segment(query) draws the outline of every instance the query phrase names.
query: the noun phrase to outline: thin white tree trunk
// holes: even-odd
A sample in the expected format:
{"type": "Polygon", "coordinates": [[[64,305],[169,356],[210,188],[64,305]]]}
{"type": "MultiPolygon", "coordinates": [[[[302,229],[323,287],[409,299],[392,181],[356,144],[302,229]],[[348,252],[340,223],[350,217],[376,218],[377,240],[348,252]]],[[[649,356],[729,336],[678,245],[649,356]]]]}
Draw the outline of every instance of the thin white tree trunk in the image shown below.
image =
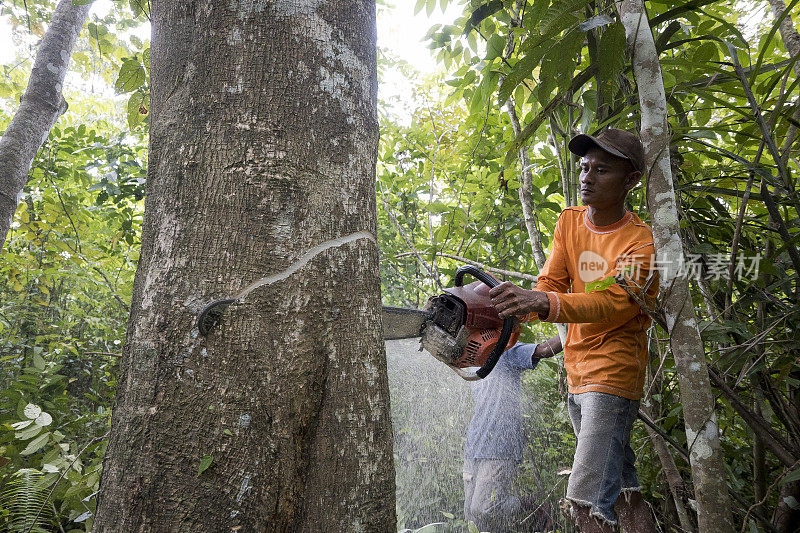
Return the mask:
{"type": "MultiPolygon", "coordinates": [[[[800,35],[794,26],[791,16],[787,15],[782,21],[779,26],[779,31],[786,47],[792,57],[797,56],[800,52],[800,35]]],[[[786,6],[783,0],[770,0],[770,4],[776,20],[785,12],[786,6]]],[[[796,74],[800,75],[800,64],[795,63],[793,67],[796,74]]]]}
{"type": "MultiPolygon", "coordinates": [[[[787,14],[779,25],[779,31],[785,46],[791,57],[796,57],[800,56],[800,35],[794,26],[791,16],[787,14]]],[[[797,136],[797,127],[792,123],[788,129],[782,149],[782,156],[779,164],[786,166],[788,163],[791,147],[797,136]]],[[[786,10],[786,6],[783,0],[770,0],[771,7],[776,20],[780,18],[786,10]]],[[[796,75],[800,78],[800,62],[795,62],[793,68],[796,75]]],[[[794,121],[800,119],[800,107],[793,114],[794,121]]]]}
{"type": "MultiPolygon", "coordinates": [[[[532,197],[533,178],[527,145],[520,149],[518,158],[521,169],[521,181],[519,191],[519,196],[527,231],[532,248],[535,263],[540,270],[547,259],[543,249],[535,203],[532,197]]],[[[514,133],[515,137],[519,136],[521,132],[520,122],[516,113],[514,100],[510,97],[506,104],[514,133]]]]}
{"type": "Polygon", "coordinates": [[[34,158],[56,121],[67,108],[67,104],[62,95],[62,87],[75,42],[88,15],[91,5],[73,5],[72,0],[61,0],[56,7],[50,23],[38,50],[27,88],[23,96],[19,107],[0,142],[0,249],[4,244],[22,191],[28,180],[28,173],[34,158]]]}
{"type": "Polygon", "coordinates": [[[651,28],[641,0],[624,0],[615,4],[626,32],[628,46],[633,52],[632,63],[637,82],[641,112],[641,137],[644,144],[649,184],[647,194],[658,258],[661,265],[661,290],[672,350],[678,372],[694,488],[700,532],[733,532],[731,506],[721,452],[713,400],[703,347],[696,321],[688,279],[677,276],[677,265],[684,260],[669,155],[670,134],[667,119],[667,108],[662,76],[651,28]]]}

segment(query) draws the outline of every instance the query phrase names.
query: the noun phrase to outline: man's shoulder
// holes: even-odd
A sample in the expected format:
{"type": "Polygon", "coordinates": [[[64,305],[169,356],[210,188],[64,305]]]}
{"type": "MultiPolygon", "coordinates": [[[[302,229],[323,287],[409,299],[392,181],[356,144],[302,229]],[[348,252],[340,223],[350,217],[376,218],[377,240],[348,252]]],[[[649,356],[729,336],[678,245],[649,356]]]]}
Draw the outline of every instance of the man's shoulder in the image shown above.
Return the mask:
{"type": "Polygon", "coordinates": [[[640,240],[644,242],[653,242],[653,234],[652,229],[649,225],[642,221],[640,217],[635,212],[631,212],[632,216],[630,224],[633,233],[637,235],[637,240],[640,240]]]}
{"type": "Polygon", "coordinates": [[[580,223],[583,219],[588,208],[587,206],[569,206],[562,210],[559,216],[559,221],[563,224],[573,224],[580,223]]]}
{"type": "Polygon", "coordinates": [[[576,218],[580,217],[582,212],[583,213],[588,210],[588,206],[568,206],[561,212],[561,216],[564,216],[576,218]]]}

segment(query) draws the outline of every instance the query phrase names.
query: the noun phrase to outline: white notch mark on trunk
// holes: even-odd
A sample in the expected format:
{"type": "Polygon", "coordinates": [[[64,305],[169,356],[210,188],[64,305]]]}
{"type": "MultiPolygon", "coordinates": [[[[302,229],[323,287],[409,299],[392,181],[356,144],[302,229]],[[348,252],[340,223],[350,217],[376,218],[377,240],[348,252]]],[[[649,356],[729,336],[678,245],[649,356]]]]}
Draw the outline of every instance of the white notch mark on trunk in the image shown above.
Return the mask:
{"type": "Polygon", "coordinates": [[[367,231],[359,231],[346,236],[329,240],[313,247],[307,251],[296,261],[281,272],[267,276],[258,280],[240,292],[234,299],[241,301],[251,292],[257,288],[284,280],[296,272],[310,262],[314,257],[327,250],[332,248],[341,246],[357,240],[366,239],[377,242],[375,236],[367,231]]]}
{"type": "Polygon", "coordinates": [[[231,304],[242,301],[251,292],[259,287],[281,281],[287,278],[309,263],[312,259],[326,250],[365,238],[377,244],[376,236],[367,231],[359,231],[343,237],[335,238],[315,246],[307,251],[298,259],[281,272],[264,277],[251,284],[232,298],[216,300],[207,305],[200,314],[197,321],[197,328],[192,328],[191,332],[194,339],[200,332],[204,337],[217,322],[222,312],[231,304]]]}

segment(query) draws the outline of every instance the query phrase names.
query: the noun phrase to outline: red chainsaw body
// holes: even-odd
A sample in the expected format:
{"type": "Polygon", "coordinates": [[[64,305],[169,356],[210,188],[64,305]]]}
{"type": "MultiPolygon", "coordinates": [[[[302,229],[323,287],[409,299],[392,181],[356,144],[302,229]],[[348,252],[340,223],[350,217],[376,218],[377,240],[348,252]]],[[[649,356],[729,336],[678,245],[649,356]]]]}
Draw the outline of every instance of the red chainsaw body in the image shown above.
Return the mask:
{"type": "MultiPolygon", "coordinates": [[[[504,320],[500,318],[491,302],[489,287],[480,281],[476,281],[467,285],[445,289],[446,293],[431,299],[429,306],[434,310],[433,322],[455,338],[462,326],[466,326],[468,333],[464,347],[460,355],[454,358],[450,364],[458,368],[482,366],[493,351],[500,336],[504,320]]],[[[514,330],[505,349],[512,347],[517,341],[520,335],[520,329],[518,325],[514,330]]]]}

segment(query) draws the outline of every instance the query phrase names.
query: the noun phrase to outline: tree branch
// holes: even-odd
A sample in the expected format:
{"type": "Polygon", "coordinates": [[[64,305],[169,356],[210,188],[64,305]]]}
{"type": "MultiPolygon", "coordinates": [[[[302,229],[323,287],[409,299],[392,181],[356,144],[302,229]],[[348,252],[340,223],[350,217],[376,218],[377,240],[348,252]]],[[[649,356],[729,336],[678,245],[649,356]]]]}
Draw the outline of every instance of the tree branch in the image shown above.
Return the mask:
{"type": "Polygon", "coordinates": [[[762,418],[757,416],[740,398],[738,394],[727,385],[724,380],[712,366],[708,365],[709,378],[730,402],[732,407],[753,430],[758,432],[767,448],[786,466],[791,466],[798,460],[797,451],[762,418]]]}

